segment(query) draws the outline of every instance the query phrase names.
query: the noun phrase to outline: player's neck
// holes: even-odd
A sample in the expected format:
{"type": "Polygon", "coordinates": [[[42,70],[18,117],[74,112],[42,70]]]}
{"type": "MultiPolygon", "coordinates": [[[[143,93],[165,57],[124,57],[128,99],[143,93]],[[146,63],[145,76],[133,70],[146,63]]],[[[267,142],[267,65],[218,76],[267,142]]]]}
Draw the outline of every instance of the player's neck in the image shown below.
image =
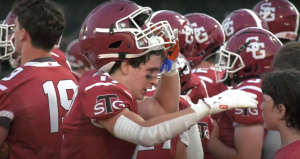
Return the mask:
{"type": "Polygon", "coordinates": [[[125,87],[130,91],[131,91],[129,87],[127,86],[129,86],[131,82],[126,78],[120,70],[121,69],[117,69],[113,74],[110,74],[111,78],[119,83],[125,87]]]}
{"type": "Polygon", "coordinates": [[[75,72],[77,73],[74,73],[80,77],[87,72],[88,71],[86,71],[83,69],[77,69],[75,72]]]}
{"type": "Polygon", "coordinates": [[[51,57],[51,53],[50,51],[48,52],[38,48],[35,48],[31,46],[25,46],[22,48],[21,59],[21,63],[20,65],[22,66],[28,62],[29,62],[35,59],[46,57],[51,57]]]}
{"type": "Polygon", "coordinates": [[[205,61],[202,61],[196,68],[196,69],[201,68],[214,68],[215,67],[214,63],[209,62],[205,61]]]}
{"type": "Polygon", "coordinates": [[[295,130],[297,129],[291,128],[286,127],[286,125],[283,125],[281,129],[279,129],[280,135],[281,137],[282,147],[284,147],[296,141],[300,140],[300,131],[295,130]]]}

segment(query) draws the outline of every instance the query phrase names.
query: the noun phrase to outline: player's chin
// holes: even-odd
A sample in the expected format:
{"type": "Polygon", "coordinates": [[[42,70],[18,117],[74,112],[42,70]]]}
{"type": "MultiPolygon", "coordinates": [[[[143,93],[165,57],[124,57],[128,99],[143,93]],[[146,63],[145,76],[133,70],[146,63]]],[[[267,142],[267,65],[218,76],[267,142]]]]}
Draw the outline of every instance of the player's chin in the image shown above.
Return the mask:
{"type": "Polygon", "coordinates": [[[143,89],[143,90],[139,92],[136,96],[136,99],[139,100],[143,100],[146,94],[147,94],[147,90],[145,89],[143,89]]]}
{"type": "Polygon", "coordinates": [[[143,100],[145,96],[144,95],[140,95],[136,97],[136,100],[143,100]]]}

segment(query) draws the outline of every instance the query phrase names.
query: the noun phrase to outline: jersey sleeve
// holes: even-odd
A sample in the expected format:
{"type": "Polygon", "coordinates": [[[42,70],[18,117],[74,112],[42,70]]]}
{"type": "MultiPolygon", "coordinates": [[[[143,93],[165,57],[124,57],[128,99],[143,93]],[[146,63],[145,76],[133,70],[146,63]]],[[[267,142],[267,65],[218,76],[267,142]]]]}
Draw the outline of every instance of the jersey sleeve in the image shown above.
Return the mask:
{"type": "Polygon", "coordinates": [[[0,126],[7,128],[9,128],[12,120],[14,119],[14,113],[11,108],[10,98],[9,97],[7,91],[7,87],[1,84],[0,85],[0,126]]]}
{"type": "Polygon", "coordinates": [[[179,101],[179,110],[184,110],[182,109],[190,108],[190,104],[185,100],[190,100],[189,97],[190,96],[185,96],[181,95],[179,101]]]}
{"type": "Polygon", "coordinates": [[[73,72],[72,73],[75,78],[78,83],[80,79],[80,77],[73,72]]]}
{"type": "Polygon", "coordinates": [[[237,87],[236,88],[236,89],[245,91],[251,93],[256,94],[258,103],[257,108],[239,108],[233,109],[229,111],[229,115],[231,118],[233,122],[233,126],[240,125],[246,125],[263,124],[264,122],[262,116],[262,110],[260,106],[261,105],[263,100],[261,88],[259,83],[247,83],[249,82],[246,83],[241,85],[237,87]]]}
{"type": "Polygon", "coordinates": [[[116,85],[112,83],[97,83],[90,86],[84,88],[80,88],[80,92],[82,96],[80,99],[83,107],[83,111],[86,116],[92,119],[100,119],[100,120],[109,118],[117,114],[125,109],[129,109],[130,111],[130,107],[134,104],[132,96],[127,92],[116,85]]]}

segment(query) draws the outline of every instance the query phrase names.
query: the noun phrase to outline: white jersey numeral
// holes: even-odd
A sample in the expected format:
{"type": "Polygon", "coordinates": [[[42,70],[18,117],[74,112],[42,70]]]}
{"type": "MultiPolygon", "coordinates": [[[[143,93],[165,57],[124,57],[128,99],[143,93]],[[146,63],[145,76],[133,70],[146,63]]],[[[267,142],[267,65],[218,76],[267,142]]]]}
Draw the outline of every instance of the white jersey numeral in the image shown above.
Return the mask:
{"type": "MultiPolygon", "coordinates": [[[[153,146],[149,147],[145,147],[138,145],[136,148],[136,149],[132,158],[133,159],[137,159],[138,153],[140,151],[155,150],[155,147],[153,146]]],[[[162,149],[165,150],[171,150],[171,140],[168,140],[164,142],[162,149]]]]}
{"type": "Polygon", "coordinates": [[[72,100],[69,100],[68,97],[67,90],[73,90],[75,93],[75,90],[77,86],[72,80],[62,80],[58,82],[57,87],[60,101],[60,105],[58,103],[57,93],[54,86],[53,81],[48,81],[43,84],[44,93],[48,96],[48,102],[50,118],[50,131],[51,133],[55,133],[59,131],[59,106],[62,106],[66,111],[68,111],[70,107],[72,100]]]}

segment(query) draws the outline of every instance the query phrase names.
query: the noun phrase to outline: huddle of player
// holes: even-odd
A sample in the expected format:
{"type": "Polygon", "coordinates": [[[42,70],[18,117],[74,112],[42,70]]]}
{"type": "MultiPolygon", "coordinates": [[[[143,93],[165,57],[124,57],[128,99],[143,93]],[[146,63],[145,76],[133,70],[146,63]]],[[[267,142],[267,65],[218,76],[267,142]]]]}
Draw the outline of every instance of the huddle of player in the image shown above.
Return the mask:
{"type": "Polygon", "coordinates": [[[300,112],[300,73],[294,70],[300,70],[300,43],[295,41],[298,35],[299,19],[299,12],[291,2],[283,0],[260,1],[252,10],[240,9],[229,14],[221,24],[214,18],[203,13],[192,13],[185,15],[172,11],[164,10],[153,12],[151,8],[140,6],[133,2],[122,0],[108,1],[97,6],[84,20],[78,38],[70,43],[65,54],[59,50],[59,45],[65,25],[64,14],[57,4],[49,0],[16,0],[10,13],[0,26],[1,32],[1,60],[7,60],[15,70],[0,81],[0,142],[2,146],[0,158],[80,159],[84,158],[93,159],[150,159],[154,158],[199,159],[248,159],[273,158],[277,159],[296,158],[300,156],[300,121],[297,116],[300,112]]]}

